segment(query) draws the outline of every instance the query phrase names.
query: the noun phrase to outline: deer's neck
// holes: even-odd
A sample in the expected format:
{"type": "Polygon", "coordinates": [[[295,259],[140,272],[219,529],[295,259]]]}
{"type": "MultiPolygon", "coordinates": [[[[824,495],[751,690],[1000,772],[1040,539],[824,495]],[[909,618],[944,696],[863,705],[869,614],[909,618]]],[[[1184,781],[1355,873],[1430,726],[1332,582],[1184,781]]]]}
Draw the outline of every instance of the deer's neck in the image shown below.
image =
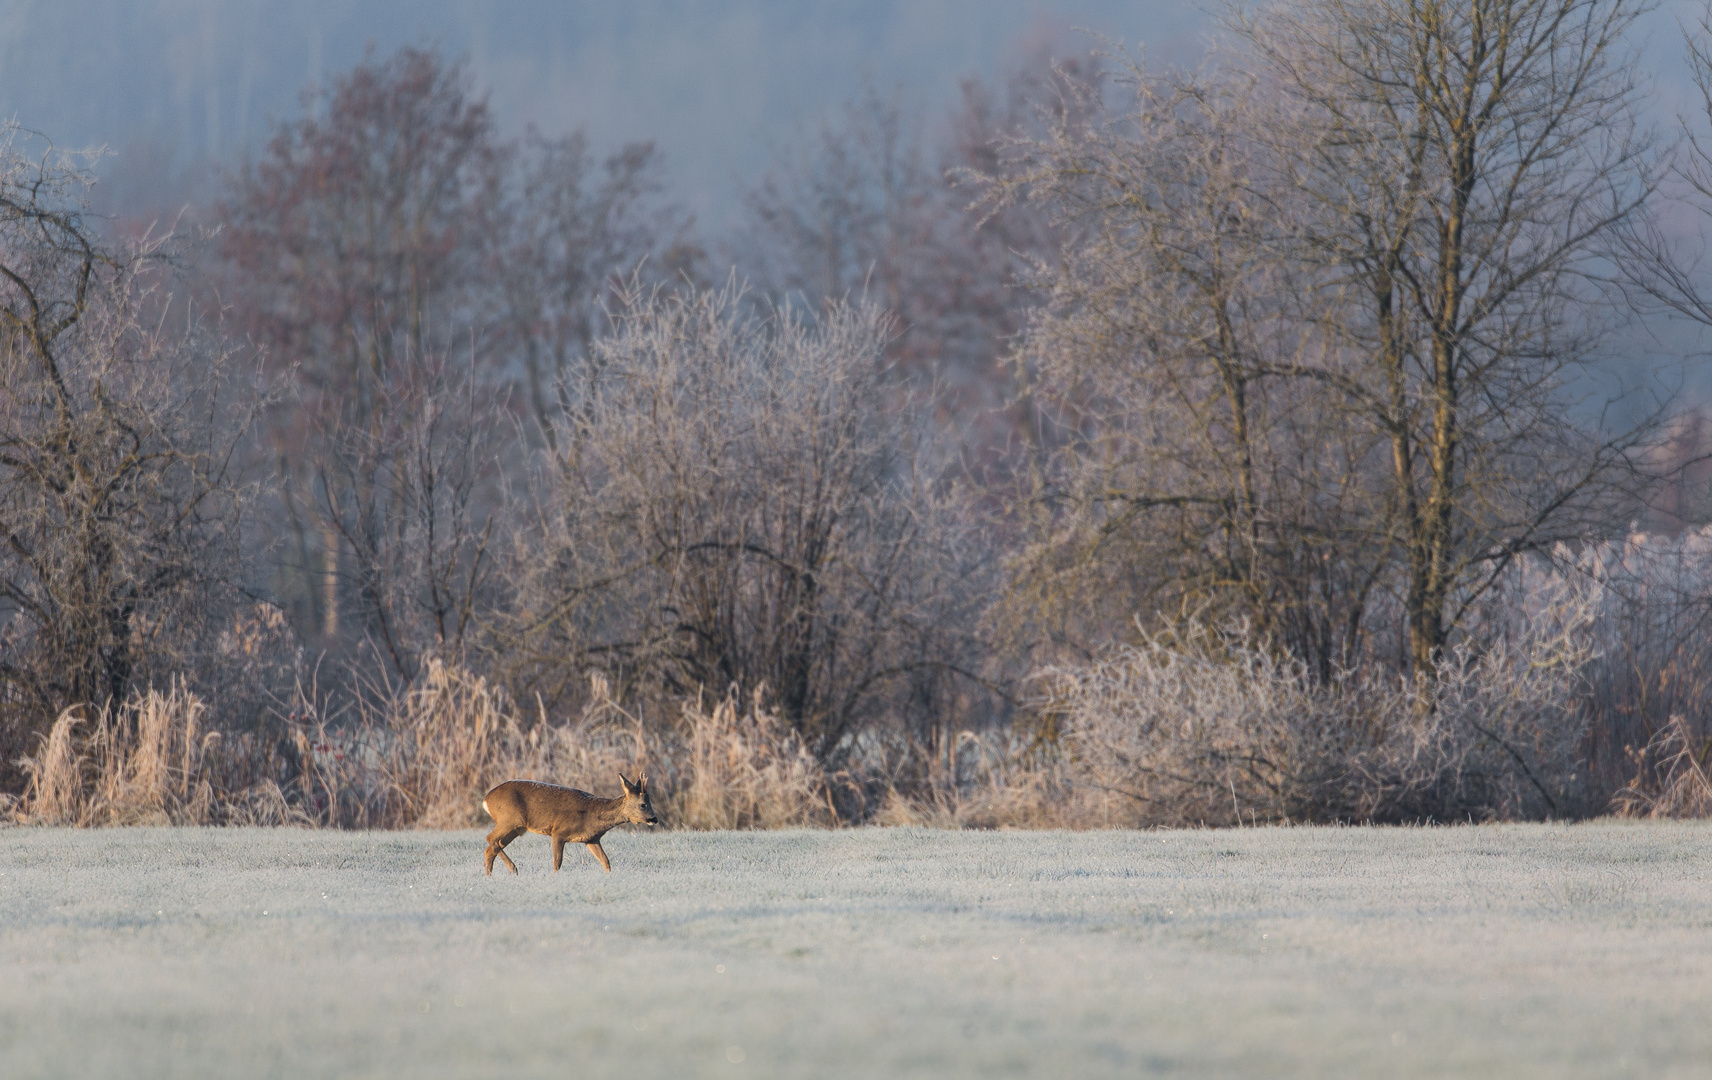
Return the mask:
{"type": "Polygon", "coordinates": [[[622,810],[623,798],[597,798],[593,801],[597,804],[593,809],[592,816],[603,831],[624,823],[629,820],[622,810]]]}

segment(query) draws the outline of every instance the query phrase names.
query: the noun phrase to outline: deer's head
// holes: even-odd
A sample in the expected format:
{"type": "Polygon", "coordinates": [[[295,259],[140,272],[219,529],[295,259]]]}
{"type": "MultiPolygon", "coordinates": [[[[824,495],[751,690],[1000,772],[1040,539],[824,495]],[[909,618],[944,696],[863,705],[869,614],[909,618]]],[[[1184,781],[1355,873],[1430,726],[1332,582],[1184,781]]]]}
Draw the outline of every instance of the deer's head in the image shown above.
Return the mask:
{"type": "Polygon", "coordinates": [[[647,790],[647,777],[642,774],[634,785],[620,772],[620,779],[623,792],[623,799],[621,807],[628,821],[637,824],[658,825],[658,819],[651,804],[647,790]]]}

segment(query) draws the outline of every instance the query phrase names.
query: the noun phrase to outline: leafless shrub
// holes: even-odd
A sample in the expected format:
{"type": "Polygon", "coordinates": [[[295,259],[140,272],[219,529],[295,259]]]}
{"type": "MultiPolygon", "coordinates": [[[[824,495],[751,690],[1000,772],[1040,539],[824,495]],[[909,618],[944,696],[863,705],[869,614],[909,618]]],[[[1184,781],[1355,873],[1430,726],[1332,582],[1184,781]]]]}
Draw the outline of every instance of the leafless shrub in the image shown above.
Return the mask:
{"type": "Polygon", "coordinates": [[[1712,736],[1712,542],[1712,527],[1668,535],[1634,533],[1620,540],[1586,546],[1575,558],[1572,570],[1598,585],[1601,598],[1597,621],[1589,628],[1601,657],[1589,668],[1589,707],[1592,725],[1588,757],[1597,780],[1606,790],[1629,789],[1656,793],[1669,783],[1663,772],[1649,779],[1635,775],[1644,768],[1664,768],[1669,755],[1660,754],[1657,741],[1678,727],[1688,745],[1701,745],[1712,736]]]}
{"type": "Polygon", "coordinates": [[[670,723],[683,699],[733,685],[744,698],[767,686],[774,707],[818,759],[834,767],[862,731],[942,723],[958,706],[959,682],[982,662],[972,631],[989,567],[972,524],[957,519],[938,490],[922,407],[895,394],[883,353],[889,325],[875,309],[834,305],[812,325],[785,311],[767,320],[744,313],[735,286],[718,292],[633,295],[619,317],[619,330],[594,347],[600,378],[588,387],[557,442],[553,484],[534,548],[527,553],[512,636],[506,646],[515,684],[539,691],[551,706],[578,688],[589,667],[609,672],[619,698],[659,723],[670,723]]]}
{"type": "Polygon", "coordinates": [[[678,738],[683,752],[667,773],[668,787],[664,804],[671,809],[667,821],[696,829],[772,828],[843,824],[834,800],[834,786],[851,786],[847,777],[829,776],[801,737],[780,715],[765,706],[763,689],[756,691],[745,711],[733,692],[709,709],[700,698],[684,702],[678,738]]]}
{"type": "Polygon", "coordinates": [[[1021,729],[959,732],[952,749],[949,769],[924,777],[910,777],[904,783],[889,777],[876,801],[871,820],[879,825],[911,825],[944,828],[1077,828],[1114,826],[1108,807],[1074,797],[1074,782],[1063,758],[1034,734],[1021,729]]]}
{"type": "Polygon", "coordinates": [[[137,688],[197,669],[213,650],[218,626],[234,603],[239,524],[248,493],[232,464],[249,408],[233,394],[229,350],[163,292],[163,242],[103,246],[79,202],[90,181],[81,164],[13,127],[0,133],[0,537],[0,773],[0,786],[13,787],[12,762],[71,705],[116,712],[137,688]]]}
{"type": "Polygon", "coordinates": [[[1553,606],[1531,614],[1510,636],[1478,651],[1467,645],[1449,651],[1430,678],[1383,679],[1348,671],[1325,683],[1299,660],[1256,645],[1245,628],[1215,631],[1187,622],[1168,635],[1143,633],[1139,644],[1114,647],[1090,664],[1047,669],[1042,710],[1066,777],[1070,818],[1136,825],[1318,820],[1387,821],[1554,817],[1584,813],[1585,769],[1580,754],[1587,729],[1582,676],[1592,653],[1588,632],[1595,599],[1564,584],[1553,606]]]}
{"type": "Polygon", "coordinates": [[[467,369],[461,374],[441,358],[418,357],[394,384],[375,390],[378,406],[365,418],[337,408],[313,422],[317,448],[312,467],[319,520],[345,554],[337,580],[327,582],[361,639],[342,658],[374,678],[376,664],[392,680],[412,680],[429,654],[461,654],[475,641],[479,625],[493,614],[502,587],[493,555],[504,526],[505,469],[492,448],[507,445],[502,401],[480,387],[467,369]]]}

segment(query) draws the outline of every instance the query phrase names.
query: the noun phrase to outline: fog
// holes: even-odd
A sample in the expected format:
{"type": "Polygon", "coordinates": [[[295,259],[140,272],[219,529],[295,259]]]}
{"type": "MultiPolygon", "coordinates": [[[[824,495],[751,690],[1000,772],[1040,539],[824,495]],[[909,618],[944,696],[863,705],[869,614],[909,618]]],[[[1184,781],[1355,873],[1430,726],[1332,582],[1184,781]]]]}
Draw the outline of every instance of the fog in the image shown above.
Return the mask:
{"type": "Polygon", "coordinates": [[[403,44],[434,44],[450,56],[466,55],[477,85],[487,89],[502,125],[516,131],[531,123],[550,135],[585,127],[598,146],[651,138],[664,149],[681,198],[709,225],[724,224],[773,145],[796,124],[859,93],[865,81],[900,88],[929,108],[950,104],[962,75],[1002,73],[1007,58],[1048,37],[1074,42],[1074,27],[1084,27],[1169,60],[1189,60],[1200,53],[1210,19],[1184,6],[1117,0],[1075,0],[1047,5],[1024,0],[951,0],[936,3],[751,0],[716,4],[658,0],[622,4],[520,0],[515,3],[383,0],[140,0],[13,0],[0,14],[0,112],[67,145],[107,145],[116,155],[106,168],[120,188],[108,195],[116,209],[169,206],[186,168],[204,157],[227,162],[265,136],[270,120],[295,114],[303,88],[356,64],[370,44],[383,54],[403,44]]]}

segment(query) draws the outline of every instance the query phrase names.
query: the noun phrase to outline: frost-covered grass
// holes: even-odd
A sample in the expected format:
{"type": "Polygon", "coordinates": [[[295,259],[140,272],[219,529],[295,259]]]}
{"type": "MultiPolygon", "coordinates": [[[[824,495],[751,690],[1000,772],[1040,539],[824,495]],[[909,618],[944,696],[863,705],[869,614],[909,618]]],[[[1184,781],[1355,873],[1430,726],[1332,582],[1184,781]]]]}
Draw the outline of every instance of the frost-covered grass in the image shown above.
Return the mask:
{"type": "Polygon", "coordinates": [[[0,830],[0,1071],[7,1077],[418,1077],[1351,1076],[1705,1076],[1712,1050],[1712,823],[1597,823],[1587,825],[1074,833],[976,833],[884,828],[834,832],[612,834],[608,876],[577,846],[555,877],[545,839],[526,836],[511,847],[523,875],[482,877],[480,834],[211,829],[0,830]]]}

